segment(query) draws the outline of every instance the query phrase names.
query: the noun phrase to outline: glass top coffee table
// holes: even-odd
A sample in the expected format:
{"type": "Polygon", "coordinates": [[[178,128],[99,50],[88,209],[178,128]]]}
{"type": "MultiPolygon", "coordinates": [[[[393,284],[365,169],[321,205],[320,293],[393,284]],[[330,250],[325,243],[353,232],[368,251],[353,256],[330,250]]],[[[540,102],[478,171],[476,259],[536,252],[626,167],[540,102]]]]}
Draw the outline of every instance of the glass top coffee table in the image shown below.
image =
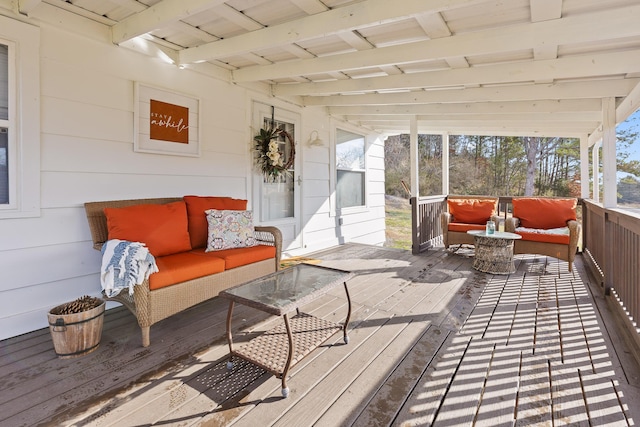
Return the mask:
{"type": "Polygon", "coordinates": [[[513,259],[513,251],[514,241],[522,238],[518,234],[507,232],[496,231],[492,234],[488,234],[482,230],[471,230],[466,232],[474,236],[475,257],[474,257],[473,268],[479,271],[494,274],[510,274],[515,272],[515,265],[513,259]]]}
{"type": "Polygon", "coordinates": [[[228,368],[233,369],[233,357],[236,356],[255,364],[272,373],[282,381],[282,395],[286,398],[290,392],[286,384],[287,374],[291,367],[337,332],[342,330],[344,342],[349,343],[347,329],[351,313],[351,303],[346,281],[355,276],[351,272],[315,265],[301,263],[221,292],[218,296],[230,300],[227,318],[227,336],[230,352],[228,368]],[[231,327],[234,303],[251,307],[276,316],[282,316],[283,323],[243,344],[234,349],[231,327]],[[348,309],[344,324],[334,323],[299,311],[299,307],[311,302],[339,285],[343,285],[346,293],[348,309]],[[295,316],[288,316],[295,311],[295,316]]]}

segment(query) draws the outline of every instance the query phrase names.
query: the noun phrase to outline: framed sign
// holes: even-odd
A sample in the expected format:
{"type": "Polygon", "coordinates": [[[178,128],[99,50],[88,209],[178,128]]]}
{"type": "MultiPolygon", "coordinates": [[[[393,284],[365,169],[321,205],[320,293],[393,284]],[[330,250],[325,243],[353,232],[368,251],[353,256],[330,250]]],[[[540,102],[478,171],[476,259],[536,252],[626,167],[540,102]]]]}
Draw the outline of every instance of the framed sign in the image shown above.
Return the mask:
{"type": "Polygon", "coordinates": [[[200,153],[199,140],[199,99],[165,90],[136,83],[135,88],[134,129],[134,151],[139,152],[199,157],[200,153]]]}

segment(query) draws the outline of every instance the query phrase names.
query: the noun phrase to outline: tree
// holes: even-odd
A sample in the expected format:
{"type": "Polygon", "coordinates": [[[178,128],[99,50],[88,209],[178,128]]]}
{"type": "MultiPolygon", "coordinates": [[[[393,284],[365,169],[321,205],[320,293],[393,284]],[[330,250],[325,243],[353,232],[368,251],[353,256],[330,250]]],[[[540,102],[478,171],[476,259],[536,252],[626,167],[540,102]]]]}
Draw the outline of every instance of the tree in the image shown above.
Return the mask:
{"type": "Polygon", "coordinates": [[[636,177],[640,177],[640,161],[636,160],[629,160],[629,158],[636,142],[640,141],[640,132],[638,132],[638,125],[636,121],[628,127],[617,128],[616,138],[617,142],[616,146],[617,156],[617,167],[618,171],[625,172],[635,175],[636,177]]]}
{"type": "MultiPolygon", "coordinates": [[[[558,138],[452,135],[450,139],[449,151],[450,163],[450,194],[506,195],[578,195],[579,165],[579,141],[575,139],[558,138]]],[[[440,135],[419,135],[418,140],[419,169],[420,179],[419,186],[421,195],[429,195],[440,194],[442,186],[441,160],[442,142],[440,135]]],[[[386,168],[386,194],[407,195],[400,181],[408,183],[410,179],[409,154],[410,149],[409,135],[400,135],[389,138],[385,144],[386,168]]]]}
{"type": "Polygon", "coordinates": [[[525,149],[527,165],[526,170],[526,178],[524,190],[524,196],[531,196],[534,194],[535,178],[537,167],[537,160],[539,152],[540,141],[540,137],[524,137],[523,142],[525,149]]]}

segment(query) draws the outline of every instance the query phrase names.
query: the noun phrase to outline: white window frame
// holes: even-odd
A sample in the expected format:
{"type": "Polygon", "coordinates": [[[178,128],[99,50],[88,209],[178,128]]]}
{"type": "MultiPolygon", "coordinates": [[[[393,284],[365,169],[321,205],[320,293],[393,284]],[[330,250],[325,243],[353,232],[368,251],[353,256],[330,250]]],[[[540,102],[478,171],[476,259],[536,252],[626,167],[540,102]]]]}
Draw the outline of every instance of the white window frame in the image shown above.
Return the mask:
{"type": "Polygon", "coordinates": [[[331,213],[338,216],[361,213],[369,211],[368,198],[368,187],[369,183],[368,162],[368,148],[370,143],[368,135],[361,129],[342,122],[336,122],[332,124],[330,152],[331,172],[331,180],[330,184],[331,190],[330,204],[335,208],[331,209],[331,213]],[[364,204],[361,206],[357,206],[340,209],[337,204],[337,175],[336,148],[337,144],[336,135],[338,129],[359,135],[364,138],[364,159],[365,163],[364,168],[364,204]]]}
{"type": "Polygon", "coordinates": [[[9,204],[0,204],[0,219],[30,217],[40,216],[40,60],[39,56],[40,42],[40,28],[6,17],[0,16],[0,43],[9,47],[8,62],[9,116],[8,120],[0,120],[0,127],[8,128],[9,204]]]}

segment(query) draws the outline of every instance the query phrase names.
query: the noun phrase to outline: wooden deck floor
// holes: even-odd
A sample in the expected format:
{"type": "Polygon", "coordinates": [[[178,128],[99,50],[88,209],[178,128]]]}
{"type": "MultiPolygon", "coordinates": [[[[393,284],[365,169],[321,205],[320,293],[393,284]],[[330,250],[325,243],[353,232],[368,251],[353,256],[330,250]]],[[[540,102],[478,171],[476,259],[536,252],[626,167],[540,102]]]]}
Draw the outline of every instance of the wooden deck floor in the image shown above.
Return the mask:
{"type": "MultiPolygon", "coordinates": [[[[464,249],[453,255],[437,249],[418,256],[405,251],[360,245],[346,245],[312,255],[324,265],[350,270],[358,274],[348,284],[354,307],[347,346],[339,333],[293,368],[288,383],[292,393],[287,400],[280,397],[280,380],[249,363],[240,363],[230,373],[226,368],[225,322],[227,303],[216,298],[151,327],[151,348],[142,348],[134,318],[123,308],[108,311],[100,349],[79,359],[56,359],[47,329],[0,342],[0,426],[64,425],[86,426],[192,426],[407,426],[422,425],[449,426],[576,425],[593,426],[634,425],[640,417],[640,371],[618,334],[605,300],[578,258],[573,273],[568,273],[566,263],[547,257],[518,256],[518,272],[508,276],[492,276],[471,269],[472,250],[464,249]]],[[[234,337],[240,343],[281,320],[237,305],[234,314],[234,337]]],[[[347,310],[344,290],[340,288],[303,308],[305,312],[334,321],[342,321],[347,310]]]]}

